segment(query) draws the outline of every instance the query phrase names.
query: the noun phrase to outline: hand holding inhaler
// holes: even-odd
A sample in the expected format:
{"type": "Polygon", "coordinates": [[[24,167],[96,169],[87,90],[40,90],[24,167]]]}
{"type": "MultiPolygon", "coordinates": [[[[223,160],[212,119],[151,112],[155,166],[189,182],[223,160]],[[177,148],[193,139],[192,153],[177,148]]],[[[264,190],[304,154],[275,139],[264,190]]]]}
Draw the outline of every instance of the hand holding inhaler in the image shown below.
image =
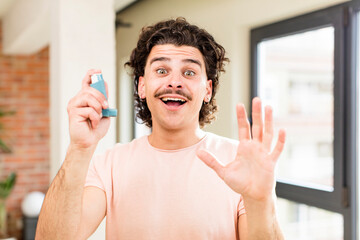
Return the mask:
{"type": "MultiPolygon", "coordinates": [[[[108,99],[105,88],[105,84],[101,73],[97,74],[95,74],[91,75],[91,82],[90,86],[96,89],[102,93],[105,97],[107,99],[108,99]]],[[[116,109],[112,109],[108,108],[106,109],[102,109],[102,116],[105,117],[116,117],[117,115],[117,111],[116,109]]]]}

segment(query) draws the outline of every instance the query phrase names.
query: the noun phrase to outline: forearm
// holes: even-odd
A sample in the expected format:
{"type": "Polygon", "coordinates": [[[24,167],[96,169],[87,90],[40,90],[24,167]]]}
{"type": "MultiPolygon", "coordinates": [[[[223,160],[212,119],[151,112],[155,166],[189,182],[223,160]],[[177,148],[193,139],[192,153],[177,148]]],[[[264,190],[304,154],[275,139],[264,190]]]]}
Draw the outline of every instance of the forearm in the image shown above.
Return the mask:
{"type": "Polygon", "coordinates": [[[276,197],[274,193],[274,196],[271,196],[267,199],[262,200],[264,201],[259,201],[247,198],[244,198],[244,203],[246,211],[247,220],[247,224],[248,240],[259,240],[264,239],[279,240],[283,240],[284,238],[277,220],[275,205],[276,197]]]}
{"type": "Polygon", "coordinates": [[[40,213],[36,234],[36,239],[73,239],[77,232],[81,218],[81,211],[83,190],[89,164],[95,148],[89,149],[76,149],[70,146],[63,164],[55,178],[51,184],[46,196],[40,213]]]}

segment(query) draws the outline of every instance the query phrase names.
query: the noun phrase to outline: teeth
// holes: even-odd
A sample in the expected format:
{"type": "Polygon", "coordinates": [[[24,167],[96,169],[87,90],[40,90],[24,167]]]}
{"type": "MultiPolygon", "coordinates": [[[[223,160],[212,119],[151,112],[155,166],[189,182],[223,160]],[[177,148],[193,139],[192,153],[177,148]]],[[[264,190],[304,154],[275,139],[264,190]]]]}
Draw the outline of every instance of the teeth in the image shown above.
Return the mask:
{"type": "Polygon", "coordinates": [[[174,101],[185,102],[185,100],[178,98],[162,98],[162,101],[166,102],[167,101],[174,101]]]}

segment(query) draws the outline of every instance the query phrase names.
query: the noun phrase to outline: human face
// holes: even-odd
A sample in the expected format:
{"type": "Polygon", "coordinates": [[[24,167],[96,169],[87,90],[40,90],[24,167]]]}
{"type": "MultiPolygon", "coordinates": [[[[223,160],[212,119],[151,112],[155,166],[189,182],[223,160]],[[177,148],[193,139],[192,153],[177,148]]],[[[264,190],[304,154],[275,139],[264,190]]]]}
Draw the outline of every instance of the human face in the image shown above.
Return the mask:
{"type": "Polygon", "coordinates": [[[203,57],[200,51],[196,48],[188,46],[177,46],[169,44],[157,45],[153,47],[148,57],[145,68],[144,75],[139,80],[138,91],[140,98],[145,99],[152,115],[153,131],[157,127],[161,127],[171,129],[176,129],[187,128],[192,126],[196,128],[199,126],[199,112],[204,101],[209,102],[212,91],[212,81],[207,79],[205,64],[203,57]]]}

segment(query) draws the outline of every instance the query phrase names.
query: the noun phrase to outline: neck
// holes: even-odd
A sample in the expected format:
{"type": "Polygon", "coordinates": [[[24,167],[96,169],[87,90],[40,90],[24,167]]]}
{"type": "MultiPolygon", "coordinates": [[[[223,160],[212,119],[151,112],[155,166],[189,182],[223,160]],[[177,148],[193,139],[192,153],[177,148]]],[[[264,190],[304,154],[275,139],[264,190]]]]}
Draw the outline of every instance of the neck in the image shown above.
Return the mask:
{"type": "Polygon", "coordinates": [[[148,138],[149,142],[153,147],[166,150],[174,150],[188,147],[193,145],[197,143],[205,136],[205,132],[200,129],[199,124],[196,128],[174,129],[164,129],[160,127],[155,124],[153,127],[152,132],[148,138]]]}

